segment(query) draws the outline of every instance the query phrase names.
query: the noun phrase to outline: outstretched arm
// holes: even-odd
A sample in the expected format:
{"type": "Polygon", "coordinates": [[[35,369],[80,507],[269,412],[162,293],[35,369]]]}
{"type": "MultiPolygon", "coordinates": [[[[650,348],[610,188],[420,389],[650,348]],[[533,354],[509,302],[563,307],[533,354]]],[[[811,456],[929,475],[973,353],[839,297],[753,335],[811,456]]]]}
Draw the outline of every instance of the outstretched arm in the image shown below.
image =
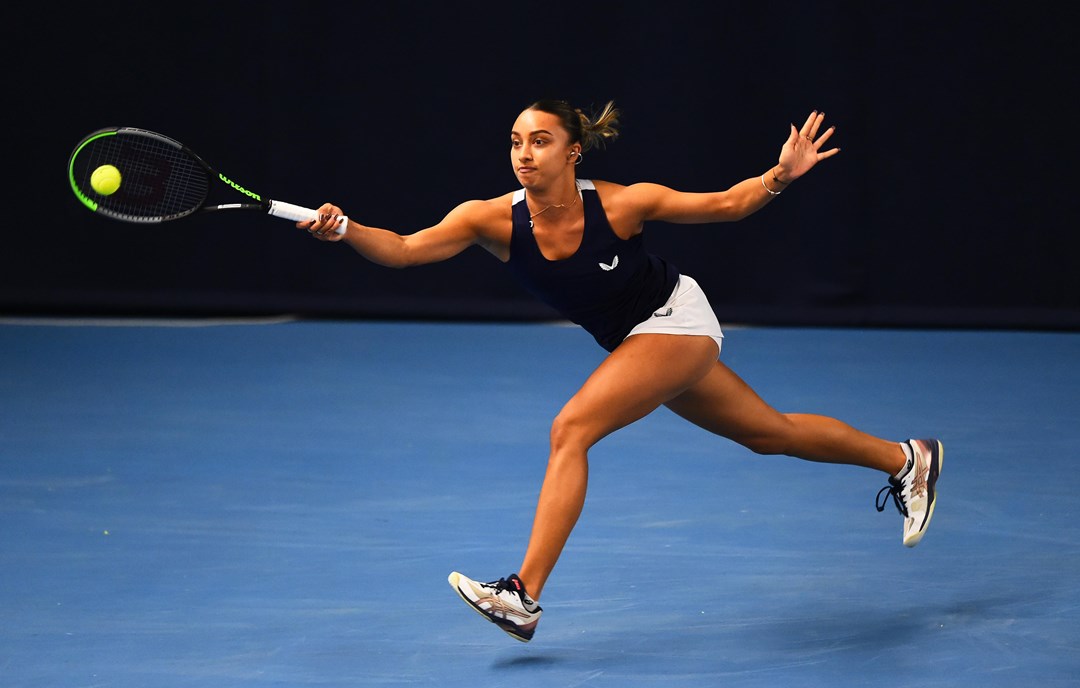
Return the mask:
{"type": "Polygon", "coordinates": [[[624,192],[640,212],[641,221],[656,220],[677,223],[707,223],[739,220],[757,211],[786,189],[788,185],[807,173],[819,162],[838,154],[840,148],[822,149],[835,131],[835,126],[820,132],[825,114],[814,110],[798,130],[792,123],[788,140],[783,144],[777,163],[761,175],[749,178],[724,191],[709,193],[693,193],[681,192],[656,184],[637,184],[627,187],[624,192]]]}
{"type": "Polygon", "coordinates": [[[433,263],[451,258],[475,243],[490,248],[485,238],[489,233],[486,229],[496,225],[499,208],[493,201],[468,201],[456,207],[437,224],[411,234],[403,235],[390,230],[363,225],[350,218],[344,234],[336,234],[337,219],[344,214],[340,207],[328,203],[319,207],[320,219],[297,223],[297,227],[305,230],[318,239],[331,242],[344,241],[365,258],[380,265],[397,268],[433,263]]]}

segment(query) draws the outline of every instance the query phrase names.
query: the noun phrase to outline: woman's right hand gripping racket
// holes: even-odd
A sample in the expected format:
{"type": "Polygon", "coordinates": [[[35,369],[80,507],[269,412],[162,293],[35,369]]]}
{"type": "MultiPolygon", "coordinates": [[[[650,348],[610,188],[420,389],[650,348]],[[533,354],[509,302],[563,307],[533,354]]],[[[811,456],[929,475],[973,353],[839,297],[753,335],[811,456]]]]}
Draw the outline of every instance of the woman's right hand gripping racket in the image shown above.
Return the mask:
{"type": "MultiPolygon", "coordinates": [[[[166,136],[142,129],[120,127],[99,130],[88,135],[74,148],[68,163],[69,180],[76,197],[90,210],[111,219],[135,223],[160,223],[201,213],[230,210],[255,210],[296,222],[320,219],[318,212],[312,209],[263,197],[219,173],[188,147],[166,136]],[[211,195],[218,196],[227,189],[243,200],[230,203],[219,203],[211,200],[211,195]]],[[[335,232],[344,234],[348,220],[345,216],[339,218],[335,232]]]]}

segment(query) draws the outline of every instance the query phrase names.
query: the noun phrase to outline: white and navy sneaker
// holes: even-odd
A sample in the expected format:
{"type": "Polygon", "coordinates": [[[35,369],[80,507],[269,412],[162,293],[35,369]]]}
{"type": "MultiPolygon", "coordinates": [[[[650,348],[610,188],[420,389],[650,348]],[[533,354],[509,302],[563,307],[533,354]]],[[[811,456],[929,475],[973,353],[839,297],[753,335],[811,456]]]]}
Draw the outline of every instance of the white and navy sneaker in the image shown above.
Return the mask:
{"type": "Polygon", "coordinates": [[[888,478],[889,485],[879,491],[876,502],[877,511],[883,511],[891,494],[898,511],[904,516],[903,545],[913,548],[921,539],[932,518],[936,502],[936,483],[941,471],[943,456],[943,444],[935,439],[912,439],[902,444],[909,459],[907,471],[900,476],[888,478]]]}
{"type": "Polygon", "coordinates": [[[541,607],[529,597],[520,578],[515,574],[491,583],[476,582],[457,572],[452,572],[448,578],[450,585],[454,588],[464,601],[480,614],[519,641],[528,642],[533,636],[542,612],[541,607]]]}

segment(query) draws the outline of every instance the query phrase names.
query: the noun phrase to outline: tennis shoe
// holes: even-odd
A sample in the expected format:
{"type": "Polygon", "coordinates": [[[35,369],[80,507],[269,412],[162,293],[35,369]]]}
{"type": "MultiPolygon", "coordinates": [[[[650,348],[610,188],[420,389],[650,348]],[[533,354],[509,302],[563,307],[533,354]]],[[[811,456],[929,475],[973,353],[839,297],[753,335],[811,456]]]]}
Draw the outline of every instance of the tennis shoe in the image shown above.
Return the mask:
{"type": "Polygon", "coordinates": [[[521,580],[516,574],[488,583],[474,581],[457,572],[452,572],[448,578],[449,583],[470,607],[516,639],[527,643],[533,636],[542,612],[541,607],[529,597],[521,580]]]}
{"type": "Polygon", "coordinates": [[[889,484],[878,492],[876,507],[879,512],[883,511],[890,495],[901,516],[904,516],[903,544],[908,547],[914,547],[921,540],[932,518],[936,502],[936,483],[940,473],[943,459],[943,444],[935,439],[911,440],[905,443],[911,449],[912,461],[911,468],[900,478],[892,477],[888,479],[889,484]]]}

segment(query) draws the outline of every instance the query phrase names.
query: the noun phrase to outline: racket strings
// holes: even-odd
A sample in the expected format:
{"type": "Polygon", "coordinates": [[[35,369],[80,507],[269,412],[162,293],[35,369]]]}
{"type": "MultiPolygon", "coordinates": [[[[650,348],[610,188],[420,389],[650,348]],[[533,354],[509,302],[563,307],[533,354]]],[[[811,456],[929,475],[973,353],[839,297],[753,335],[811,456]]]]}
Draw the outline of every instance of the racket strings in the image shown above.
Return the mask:
{"type": "Polygon", "coordinates": [[[210,181],[204,167],[192,156],[179,147],[159,138],[135,133],[120,133],[94,140],[80,152],[81,189],[98,204],[99,208],[126,220],[171,219],[189,214],[199,209],[207,197],[210,181]],[[89,179],[95,169],[108,163],[120,169],[122,182],[119,189],[112,195],[99,194],[92,189],[89,179]]]}

